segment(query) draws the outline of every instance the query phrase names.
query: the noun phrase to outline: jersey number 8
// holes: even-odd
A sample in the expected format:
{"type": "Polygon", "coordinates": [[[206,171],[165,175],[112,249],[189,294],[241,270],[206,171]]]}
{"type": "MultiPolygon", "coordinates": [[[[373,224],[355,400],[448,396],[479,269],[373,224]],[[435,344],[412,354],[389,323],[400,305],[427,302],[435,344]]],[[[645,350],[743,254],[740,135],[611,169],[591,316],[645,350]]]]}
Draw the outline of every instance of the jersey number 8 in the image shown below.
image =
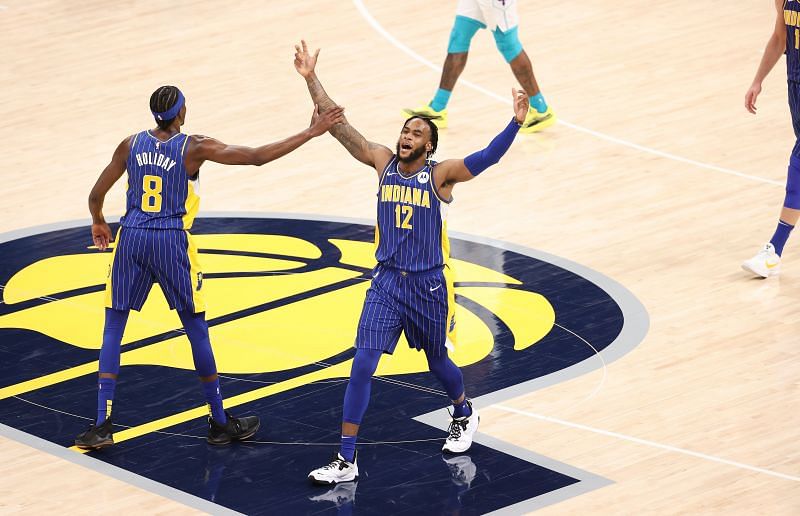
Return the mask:
{"type": "Polygon", "coordinates": [[[162,198],[161,194],[162,190],[162,179],[160,176],[150,175],[144,175],[143,180],[143,188],[144,192],[142,196],[141,209],[145,212],[156,213],[161,211],[162,203],[162,198]]]}

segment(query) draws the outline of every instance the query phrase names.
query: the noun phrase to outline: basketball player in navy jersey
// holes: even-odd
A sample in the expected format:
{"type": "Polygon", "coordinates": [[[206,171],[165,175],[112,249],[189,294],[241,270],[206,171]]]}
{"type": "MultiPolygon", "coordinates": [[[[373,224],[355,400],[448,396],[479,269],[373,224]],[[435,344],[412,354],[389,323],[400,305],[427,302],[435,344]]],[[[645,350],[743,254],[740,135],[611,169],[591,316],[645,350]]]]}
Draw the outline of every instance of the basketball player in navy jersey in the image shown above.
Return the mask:
{"type": "Polygon", "coordinates": [[[253,436],[261,424],[256,416],[233,418],[223,407],[215,361],[209,339],[202,288],[203,280],[196,247],[189,232],[199,207],[198,184],[200,166],[207,160],[223,164],[260,166],[293,151],[312,138],[325,133],[336,123],[343,120],[342,109],[327,110],[321,116],[315,108],[310,127],[281,141],[254,148],[226,144],[206,136],[189,136],[180,132],[186,116],[184,95],[175,86],[162,86],[152,94],[149,106],[158,127],[130,136],[121,142],[90,193],[89,206],[93,220],[92,235],[95,245],[102,251],[109,247],[112,233],[101,212],[105,196],[114,183],[128,170],[126,213],[121,219],[106,286],[105,326],[99,361],[99,381],[97,419],[89,429],[76,438],[75,445],[83,449],[98,449],[112,445],[112,406],[120,362],[121,341],[130,309],[141,310],[154,282],[158,282],[170,308],[177,311],[191,345],[194,363],[209,406],[209,426],[207,440],[210,444],[221,445],[253,436]]]}
{"type": "Polygon", "coordinates": [[[755,77],[745,96],[745,107],[752,114],[756,113],[756,100],[761,91],[763,81],[783,54],[786,55],[789,106],[795,135],[797,139],[790,156],[786,186],[786,192],[777,227],[770,241],[753,257],[742,263],[742,268],[756,276],[764,278],[779,275],[782,252],[790,234],[800,217],[800,3],[795,0],[775,0],[777,15],[773,32],[767,44],[755,77]]]}
{"type": "MultiPolygon", "coordinates": [[[[357,328],[356,351],[344,400],[341,447],[329,464],[311,472],[309,478],[312,482],[327,485],[356,480],[358,475],[355,447],[357,433],[368,404],[371,380],[382,354],[393,352],[403,331],[411,347],[425,352],[430,370],[443,385],[453,405],[453,416],[442,451],[449,453],[462,453],[469,449],[479,422],[479,415],[466,397],[461,370],[449,359],[447,349],[452,347],[451,337],[455,329],[453,284],[449,264],[449,243],[446,230],[446,214],[454,184],[470,180],[498,161],[509,148],[528,113],[529,103],[526,92],[513,90],[515,116],[508,125],[486,148],[463,159],[446,160],[438,163],[430,159],[436,150],[438,139],[437,127],[429,118],[411,117],[404,124],[394,152],[387,147],[368,141],[345,120],[331,128],[330,132],[357,160],[375,169],[379,179],[376,237],[376,265],[357,328]]],[[[323,88],[314,71],[319,51],[311,55],[304,40],[301,47],[296,46],[295,68],[305,78],[313,101],[322,113],[337,107],[323,88]]]]}

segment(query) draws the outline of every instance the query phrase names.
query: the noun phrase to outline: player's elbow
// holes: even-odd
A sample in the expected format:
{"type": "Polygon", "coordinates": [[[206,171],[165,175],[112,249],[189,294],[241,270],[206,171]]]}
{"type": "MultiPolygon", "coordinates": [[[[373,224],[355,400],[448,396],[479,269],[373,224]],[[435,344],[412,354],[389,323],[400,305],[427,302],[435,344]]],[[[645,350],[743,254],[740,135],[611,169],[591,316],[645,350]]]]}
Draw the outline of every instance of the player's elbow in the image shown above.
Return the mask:
{"type": "Polygon", "coordinates": [[[103,201],[103,196],[93,188],[88,197],[88,204],[90,207],[99,205],[103,201]]]}
{"type": "Polygon", "coordinates": [[[258,156],[253,160],[252,164],[256,166],[260,167],[275,160],[276,158],[277,157],[268,155],[269,156],[258,156]]]}

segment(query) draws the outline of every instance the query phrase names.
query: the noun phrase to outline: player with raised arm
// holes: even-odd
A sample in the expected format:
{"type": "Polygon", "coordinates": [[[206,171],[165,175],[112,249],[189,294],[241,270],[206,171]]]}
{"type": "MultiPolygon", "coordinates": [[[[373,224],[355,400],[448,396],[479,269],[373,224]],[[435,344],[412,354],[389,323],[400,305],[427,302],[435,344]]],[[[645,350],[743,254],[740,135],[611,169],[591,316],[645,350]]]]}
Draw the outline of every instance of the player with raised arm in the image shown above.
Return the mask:
{"type": "MultiPolygon", "coordinates": [[[[394,151],[385,146],[368,141],[345,120],[330,129],[331,134],[359,161],[375,169],[379,180],[376,237],[377,243],[375,267],[357,328],[356,351],[344,399],[340,450],[327,465],[311,472],[308,479],[317,484],[334,484],[357,479],[356,437],[369,400],[371,380],[383,353],[392,354],[403,331],[411,348],[424,351],[430,370],[443,385],[452,403],[453,413],[443,452],[462,453],[469,449],[479,422],[478,412],[466,397],[462,373],[448,356],[448,348],[452,348],[451,336],[455,329],[453,281],[449,263],[449,244],[446,227],[446,216],[455,184],[471,180],[499,160],[509,148],[527,115],[529,104],[526,92],[512,90],[515,116],[506,127],[487,147],[464,158],[436,162],[430,158],[436,151],[438,136],[436,125],[426,118],[413,117],[405,121],[394,151]]],[[[305,79],[312,99],[322,114],[337,107],[324,90],[315,72],[318,51],[311,55],[304,40],[296,49],[294,65],[305,79]]]]}
{"type": "Polygon", "coordinates": [[[202,291],[203,280],[196,247],[189,232],[199,207],[198,185],[200,168],[205,161],[234,165],[263,165],[296,149],[311,139],[324,133],[343,118],[342,108],[326,109],[323,115],[315,108],[310,127],[283,140],[254,148],[227,144],[206,136],[189,136],[180,131],[186,117],[185,98],[176,86],[162,86],[152,94],[149,106],[158,127],[134,134],[120,143],[90,193],[89,206],[93,221],[91,230],[94,243],[101,252],[111,244],[111,231],[102,213],[105,196],[114,183],[127,171],[126,213],[120,220],[106,286],[105,326],[99,360],[99,383],[96,421],[75,439],[75,446],[84,449],[97,449],[113,445],[112,424],[112,406],[120,364],[121,342],[130,309],[140,311],[154,283],[158,282],[170,308],[177,311],[191,345],[193,358],[209,407],[209,424],[207,442],[222,445],[254,435],[260,424],[258,416],[235,418],[224,410],[213,352],[210,344],[202,291]]]}

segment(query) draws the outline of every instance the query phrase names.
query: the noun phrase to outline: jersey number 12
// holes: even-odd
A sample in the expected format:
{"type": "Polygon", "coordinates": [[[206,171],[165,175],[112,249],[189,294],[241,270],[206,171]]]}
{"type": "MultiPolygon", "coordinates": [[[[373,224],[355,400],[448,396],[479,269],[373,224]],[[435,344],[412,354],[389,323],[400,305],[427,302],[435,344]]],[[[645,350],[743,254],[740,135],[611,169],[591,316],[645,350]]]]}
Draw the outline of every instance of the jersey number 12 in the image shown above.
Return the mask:
{"type": "Polygon", "coordinates": [[[407,229],[412,230],[411,220],[413,213],[413,206],[397,204],[395,210],[396,228],[407,229]]]}

